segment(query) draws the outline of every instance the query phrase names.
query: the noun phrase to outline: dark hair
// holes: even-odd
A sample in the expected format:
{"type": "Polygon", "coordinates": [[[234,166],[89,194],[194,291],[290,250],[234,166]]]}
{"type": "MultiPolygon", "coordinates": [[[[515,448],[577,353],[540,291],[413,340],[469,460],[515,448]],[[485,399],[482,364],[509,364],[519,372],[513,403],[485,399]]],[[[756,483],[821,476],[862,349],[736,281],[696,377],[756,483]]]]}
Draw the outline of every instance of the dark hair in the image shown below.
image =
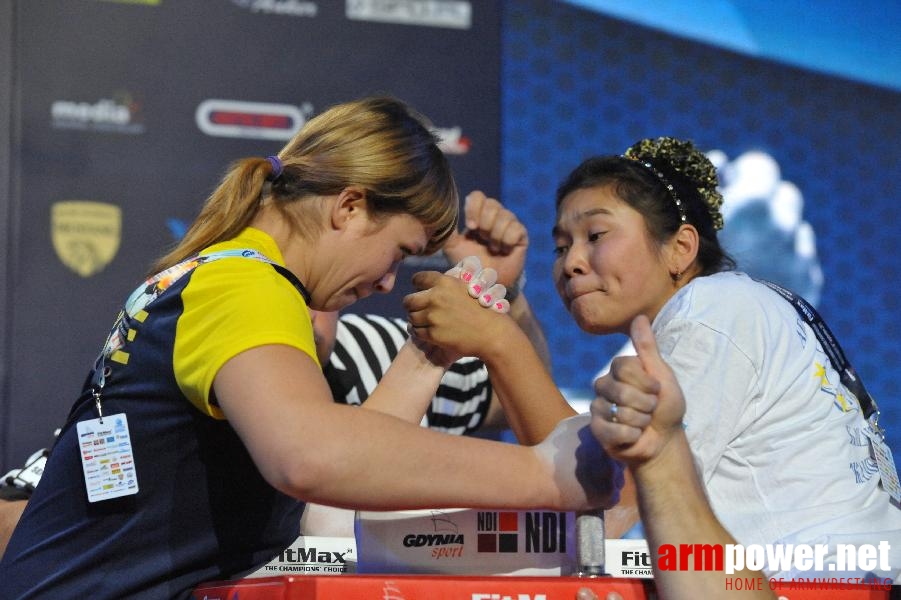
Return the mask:
{"type": "MultiPolygon", "coordinates": [[[[680,211],[671,192],[658,174],[651,168],[635,159],[612,155],[595,157],[585,160],[566,177],[557,189],[555,206],[558,211],[564,198],[576,190],[598,187],[609,186],[619,198],[643,216],[647,229],[653,240],[661,244],[674,235],[683,223],[680,211]]],[[[710,212],[697,192],[679,194],[686,219],[685,222],[694,226],[699,234],[699,247],[697,260],[702,275],[735,269],[735,261],[720,245],[710,212]]],[[[692,183],[689,179],[670,168],[665,175],[667,181],[677,189],[684,190],[692,183]]],[[[654,162],[654,167],[661,166],[659,159],[654,162]]]]}

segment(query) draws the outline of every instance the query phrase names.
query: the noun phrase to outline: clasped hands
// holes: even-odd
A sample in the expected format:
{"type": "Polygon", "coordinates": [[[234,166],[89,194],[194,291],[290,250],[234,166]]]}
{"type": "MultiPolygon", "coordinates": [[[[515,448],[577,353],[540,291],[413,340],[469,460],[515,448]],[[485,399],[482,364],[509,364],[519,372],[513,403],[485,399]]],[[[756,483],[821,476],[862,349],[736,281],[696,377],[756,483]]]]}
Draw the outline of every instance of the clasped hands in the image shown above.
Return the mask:
{"type": "MultiPolygon", "coordinates": [[[[411,340],[433,350],[426,353],[432,358],[435,347],[462,356],[500,356],[505,342],[505,327],[518,327],[505,313],[509,306],[504,298],[505,288],[495,282],[496,274],[493,269],[483,269],[477,257],[467,257],[444,274],[436,272],[419,272],[414,277],[413,282],[418,291],[405,297],[404,304],[409,314],[411,340]]],[[[546,439],[531,449],[554,482],[560,497],[558,506],[573,510],[608,508],[617,503],[624,481],[621,465],[606,454],[592,434],[589,415],[579,415],[561,420],[546,439]]],[[[504,359],[491,364],[504,365],[504,359]]]]}
{"type": "Polygon", "coordinates": [[[486,334],[496,328],[498,337],[506,323],[496,321],[510,321],[498,318],[509,311],[509,302],[505,299],[506,287],[496,282],[497,272],[491,268],[483,269],[480,260],[473,255],[462,260],[444,274],[433,271],[418,272],[413,277],[413,284],[419,290],[405,297],[403,303],[408,313],[408,330],[410,341],[428,356],[430,361],[445,368],[463,356],[481,356],[488,351],[486,334]]]}

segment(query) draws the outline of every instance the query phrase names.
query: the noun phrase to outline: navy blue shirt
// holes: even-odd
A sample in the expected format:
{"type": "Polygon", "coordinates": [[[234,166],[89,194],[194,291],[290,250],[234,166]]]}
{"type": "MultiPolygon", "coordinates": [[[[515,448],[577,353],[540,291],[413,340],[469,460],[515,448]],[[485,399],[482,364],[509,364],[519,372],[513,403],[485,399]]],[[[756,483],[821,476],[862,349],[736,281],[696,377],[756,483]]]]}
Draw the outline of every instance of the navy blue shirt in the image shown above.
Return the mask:
{"type": "Polygon", "coordinates": [[[52,450],[44,473],[0,564],[0,593],[5,598],[189,598],[197,583],[239,576],[274,557],[298,536],[302,504],[272,488],[261,475],[229,422],[201,413],[181,392],[173,374],[172,351],[176,324],[183,311],[181,293],[195,271],[178,280],[148,308],[149,316],[141,323],[127,323],[139,332],[128,345],[129,364],[116,364],[106,382],[102,395],[104,415],[127,414],[139,487],[138,494],[94,503],[88,502],[82,470],[76,422],[98,417],[87,385],[52,450]]]}

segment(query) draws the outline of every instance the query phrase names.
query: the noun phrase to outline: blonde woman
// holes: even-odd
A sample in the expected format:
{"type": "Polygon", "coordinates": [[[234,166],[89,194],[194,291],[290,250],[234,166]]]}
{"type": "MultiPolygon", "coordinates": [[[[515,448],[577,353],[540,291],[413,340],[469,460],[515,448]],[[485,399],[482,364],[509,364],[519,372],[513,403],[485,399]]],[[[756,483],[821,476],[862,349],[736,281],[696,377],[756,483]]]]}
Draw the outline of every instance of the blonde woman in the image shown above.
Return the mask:
{"type": "MultiPolygon", "coordinates": [[[[363,411],[334,403],[317,359],[309,310],[335,311],[373,293],[390,292],[401,259],[437,250],[457,226],[458,198],[449,168],[423,120],[396,99],[372,98],[337,106],[310,121],[275,157],[244,159],[231,168],[181,242],[154,266],[151,277],[129,298],[48,460],[47,469],[11,539],[0,568],[5,597],[187,598],[199,582],[237,576],[272,558],[296,537],[303,500],[344,507],[391,509],[443,506],[576,509],[615,502],[619,471],[594,440],[586,440],[587,419],[567,422],[545,446],[530,448],[439,434],[416,425],[446,367],[459,355],[422,345],[406,344],[363,411]],[[98,447],[116,464],[97,462],[98,447]]],[[[458,294],[468,297],[463,282],[456,280],[458,294]]]]}

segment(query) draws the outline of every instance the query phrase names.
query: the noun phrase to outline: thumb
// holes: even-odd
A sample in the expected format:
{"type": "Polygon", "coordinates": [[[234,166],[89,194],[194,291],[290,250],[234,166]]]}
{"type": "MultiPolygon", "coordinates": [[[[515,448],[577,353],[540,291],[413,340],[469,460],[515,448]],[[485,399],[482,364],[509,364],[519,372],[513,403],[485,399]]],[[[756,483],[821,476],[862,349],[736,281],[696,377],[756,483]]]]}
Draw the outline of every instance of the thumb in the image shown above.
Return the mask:
{"type": "Polygon", "coordinates": [[[658,347],[648,317],[644,315],[639,315],[631,322],[630,333],[630,338],[645,371],[649,374],[658,378],[670,370],[660,355],[658,347]]]}
{"type": "Polygon", "coordinates": [[[421,271],[414,274],[411,279],[414,288],[418,290],[424,290],[432,288],[444,276],[442,273],[435,271],[421,271]]]}
{"type": "Polygon", "coordinates": [[[656,390],[646,390],[657,396],[657,403],[653,411],[650,427],[659,433],[681,431],[686,407],[684,395],[674,372],[661,356],[648,318],[641,314],[631,322],[630,336],[643,369],[655,382],[656,390]]]}

